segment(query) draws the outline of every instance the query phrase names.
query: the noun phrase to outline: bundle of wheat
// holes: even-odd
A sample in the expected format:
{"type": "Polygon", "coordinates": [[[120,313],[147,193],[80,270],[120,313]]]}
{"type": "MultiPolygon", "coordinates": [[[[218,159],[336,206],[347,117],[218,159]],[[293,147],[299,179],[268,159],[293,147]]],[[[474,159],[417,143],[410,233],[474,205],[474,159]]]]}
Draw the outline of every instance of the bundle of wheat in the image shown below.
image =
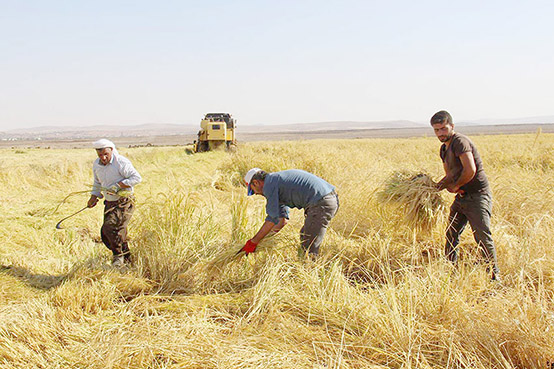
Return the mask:
{"type": "Polygon", "coordinates": [[[432,178],[427,173],[418,173],[406,171],[398,171],[393,173],[385,183],[385,188],[377,194],[382,201],[394,204],[401,208],[404,213],[405,220],[412,226],[421,229],[430,229],[436,224],[445,207],[445,203],[432,178]]]}
{"type": "MultiPolygon", "coordinates": [[[[206,264],[206,271],[209,276],[215,276],[221,273],[221,272],[226,266],[234,261],[241,259],[247,255],[242,251],[242,245],[238,245],[234,244],[233,246],[226,247],[222,249],[222,251],[217,254],[210,260],[206,264]]],[[[274,242],[270,241],[274,238],[272,237],[267,237],[267,239],[262,240],[258,245],[253,255],[262,252],[266,252],[270,250],[274,250],[275,248],[274,242]]]]}

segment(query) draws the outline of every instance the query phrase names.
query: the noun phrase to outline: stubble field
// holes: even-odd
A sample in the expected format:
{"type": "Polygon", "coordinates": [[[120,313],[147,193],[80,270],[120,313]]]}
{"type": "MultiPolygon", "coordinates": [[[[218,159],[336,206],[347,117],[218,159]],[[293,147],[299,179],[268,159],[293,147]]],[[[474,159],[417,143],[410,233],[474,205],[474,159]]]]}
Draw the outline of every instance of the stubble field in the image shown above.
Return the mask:
{"type": "MultiPolygon", "coordinates": [[[[136,187],[137,206],[129,228],[135,265],[126,271],[111,269],[109,251],[98,241],[103,206],[87,210],[64,222],[64,230],[55,230],[55,222],[85,206],[88,194],[71,196],[54,214],[54,209],[69,193],[90,189],[94,149],[3,149],[0,161],[0,207],[0,368],[15,368],[546,368],[554,359],[554,134],[520,135],[471,137],[481,153],[494,195],[492,226],[503,283],[489,282],[469,229],[463,234],[460,267],[454,268],[443,259],[445,217],[428,232],[413,229],[404,222],[403,210],[381,202],[377,195],[392,172],[400,170],[422,171],[439,180],[443,173],[437,138],[334,140],[248,143],[240,146],[237,154],[218,152],[189,155],[183,147],[120,148],[141,174],[144,181],[136,187]],[[297,259],[298,233],[303,221],[302,211],[291,211],[291,223],[277,235],[264,241],[258,252],[248,257],[223,258],[253,236],[264,220],[264,198],[246,196],[241,177],[252,166],[270,171],[297,168],[319,175],[337,187],[341,205],[323,243],[321,257],[314,264],[297,259]]],[[[444,193],[449,204],[453,195],[444,193]]]]}

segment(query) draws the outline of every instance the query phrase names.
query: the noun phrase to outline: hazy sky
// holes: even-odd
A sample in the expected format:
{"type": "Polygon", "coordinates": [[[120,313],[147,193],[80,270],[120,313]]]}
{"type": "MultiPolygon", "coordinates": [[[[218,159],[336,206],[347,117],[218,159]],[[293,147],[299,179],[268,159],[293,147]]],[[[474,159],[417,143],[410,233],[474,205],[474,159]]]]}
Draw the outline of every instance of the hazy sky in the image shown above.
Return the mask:
{"type": "Polygon", "coordinates": [[[342,120],[370,121],[404,119],[426,121],[437,110],[448,109],[456,120],[554,115],[554,2],[550,1],[303,1],[210,1],[116,1],[0,0],[0,130],[47,125],[70,125],[166,123],[197,124],[205,112],[229,111],[243,124],[312,122],[342,120]]]}

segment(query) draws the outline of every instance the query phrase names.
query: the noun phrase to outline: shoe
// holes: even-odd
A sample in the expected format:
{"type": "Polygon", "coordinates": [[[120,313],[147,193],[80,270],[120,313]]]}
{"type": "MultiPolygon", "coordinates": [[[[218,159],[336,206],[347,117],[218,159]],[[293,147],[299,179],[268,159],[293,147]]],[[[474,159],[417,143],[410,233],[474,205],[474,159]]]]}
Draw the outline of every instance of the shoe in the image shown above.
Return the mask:
{"type": "Polygon", "coordinates": [[[116,268],[120,268],[124,266],[125,262],[125,260],[123,255],[114,255],[112,261],[112,266],[116,268]]]}

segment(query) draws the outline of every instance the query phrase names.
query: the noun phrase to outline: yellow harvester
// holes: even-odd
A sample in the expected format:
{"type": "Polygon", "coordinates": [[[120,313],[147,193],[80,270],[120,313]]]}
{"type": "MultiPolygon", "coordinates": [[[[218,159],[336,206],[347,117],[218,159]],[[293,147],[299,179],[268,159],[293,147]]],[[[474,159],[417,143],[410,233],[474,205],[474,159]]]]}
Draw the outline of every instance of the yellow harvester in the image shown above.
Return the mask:
{"type": "Polygon", "coordinates": [[[201,128],[198,134],[198,138],[195,142],[195,152],[202,152],[211,150],[223,146],[228,150],[233,150],[236,146],[235,132],[236,122],[229,113],[207,113],[201,122],[201,128]]]}

